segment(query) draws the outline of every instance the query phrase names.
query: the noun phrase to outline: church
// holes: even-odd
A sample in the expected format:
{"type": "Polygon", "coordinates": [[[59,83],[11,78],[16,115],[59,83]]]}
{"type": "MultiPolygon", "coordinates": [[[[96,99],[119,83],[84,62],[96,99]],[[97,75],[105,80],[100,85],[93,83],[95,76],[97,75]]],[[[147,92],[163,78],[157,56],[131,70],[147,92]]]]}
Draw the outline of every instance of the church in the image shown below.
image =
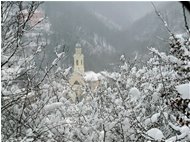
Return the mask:
{"type": "Polygon", "coordinates": [[[95,91],[97,88],[99,84],[101,79],[101,75],[99,74],[94,73],[93,71],[85,72],[84,59],[84,55],[82,53],[82,49],[80,45],[81,44],[76,44],[75,53],[73,56],[74,60],[73,67],[73,72],[71,76],[70,77],[69,82],[73,91],[75,92],[76,97],[73,99],[75,100],[82,97],[82,86],[84,86],[86,82],[87,83],[92,91],[95,91]]]}

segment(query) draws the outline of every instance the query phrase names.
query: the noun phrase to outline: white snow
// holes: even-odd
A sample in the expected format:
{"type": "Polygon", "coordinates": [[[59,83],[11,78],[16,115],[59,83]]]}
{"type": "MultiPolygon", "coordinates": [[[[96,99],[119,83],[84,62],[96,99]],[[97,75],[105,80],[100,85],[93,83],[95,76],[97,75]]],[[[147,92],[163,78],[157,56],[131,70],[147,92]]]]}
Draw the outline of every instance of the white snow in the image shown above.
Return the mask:
{"type": "Polygon", "coordinates": [[[188,84],[183,84],[176,86],[176,90],[180,93],[182,98],[185,99],[190,99],[190,83],[186,83],[188,84]]]}
{"type": "Polygon", "coordinates": [[[121,99],[115,99],[115,102],[118,106],[122,104],[122,103],[121,99]]]}
{"type": "Polygon", "coordinates": [[[185,125],[181,127],[173,125],[174,124],[170,123],[169,124],[173,129],[177,131],[177,130],[180,131],[181,134],[179,135],[174,136],[166,140],[166,142],[171,142],[186,138],[185,140],[188,140],[189,142],[190,138],[190,128],[189,127],[185,125]]]}
{"type": "Polygon", "coordinates": [[[158,117],[160,116],[160,113],[157,113],[153,114],[151,118],[147,118],[144,122],[144,123],[146,126],[150,124],[150,123],[154,123],[158,121],[158,117]]]}
{"type": "Polygon", "coordinates": [[[130,89],[129,94],[133,101],[137,101],[140,97],[141,94],[139,90],[135,87],[134,87],[130,89]]]}
{"type": "Polygon", "coordinates": [[[116,124],[116,122],[113,122],[109,123],[106,127],[106,128],[108,131],[113,128],[116,124]]]}
{"type": "Polygon", "coordinates": [[[123,55],[121,55],[120,59],[121,61],[125,61],[125,56],[123,55]]]}
{"type": "Polygon", "coordinates": [[[168,119],[168,113],[167,112],[163,112],[165,118],[168,119]]]}
{"type": "Polygon", "coordinates": [[[177,63],[179,65],[183,63],[179,60],[179,59],[172,55],[169,55],[168,57],[168,61],[170,61],[172,63],[177,63]]]}
{"type": "Polygon", "coordinates": [[[125,64],[121,66],[122,71],[123,70],[126,70],[127,71],[129,67],[127,63],[123,63],[125,64]]]}
{"type": "Polygon", "coordinates": [[[32,136],[33,134],[33,132],[31,128],[30,127],[27,131],[26,129],[26,135],[28,136],[32,136]]]}
{"type": "Polygon", "coordinates": [[[155,102],[159,101],[160,97],[159,99],[159,93],[155,92],[154,92],[152,96],[152,101],[155,102]]]}
{"type": "Polygon", "coordinates": [[[64,54],[64,52],[58,53],[56,52],[57,57],[59,58],[63,56],[64,54]]]}
{"type": "Polygon", "coordinates": [[[151,123],[151,119],[149,118],[145,120],[144,123],[146,126],[150,124],[151,123]]]}
{"type": "Polygon", "coordinates": [[[158,117],[160,116],[160,113],[154,113],[156,114],[152,115],[151,120],[153,123],[158,121],[158,117]]]}
{"type": "Polygon", "coordinates": [[[61,71],[62,71],[61,67],[58,67],[56,71],[54,72],[57,73],[61,71]]]}
{"type": "Polygon", "coordinates": [[[147,135],[156,140],[162,140],[164,137],[163,133],[162,132],[162,131],[157,128],[153,128],[149,130],[146,132],[147,135]]]}
{"type": "Polygon", "coordinates": [[[58,59],[59,58],[55,58],[53,62],[52,61],[52,65],[53,67],[56,63],[57,65],[58,59]]]}
{"type": "Polygon", "coordinates": [[[88,71],[87,73],[86,71],[84,77],[85,81],[97,81],[102,79],[102,75],[100,73],[96,73],[92,71],[88,71]]]}
{"type": "Polygon", "coordinates": [[[50,111],[60,107],[64,104],[61,102],[54,102],[56,103],[49,104],[44,107],[44,108],[46,111],[50,111]]]}
{"type": "Polygon", "coordinates": [[[64,75],[67,76],[70,72],[71,68],[72,69],[71,65],[70,67],[66,68],[64,72],[64,75]]]}
{"type": "Polygon", "coordinates": [[[124,126],[123,128],[126,132],[127,131],[129,130],[131,126],[129,118],[125,118],[123,122],[124,126]]]}
{"type": "Polygon", "coordinates": [[[37,46],[39,47],[37,48],[36,53],[38,53],[42,51],[41,46],[37,46]]]}
{"type": "Polygon", "coordinates": [[[186,135],[190,135],[190,128],[187,126],[185,125],[181,127],[180,132],[186,134],[186,135]]]}
{"type": "Polygon", "coordinates": [[[102,75],[102,79],[107,78],[111,79],[116,80],[120,77],[120,74],[115,72],[111,73],[106,71],[103,71],[99,73],[102,75]]]}
{"type": "Polygon", "coordinates": [[[104,135],[104,131],[101,131],[99,135],[99,139],[102,140],[103,140],[104,135]]]}

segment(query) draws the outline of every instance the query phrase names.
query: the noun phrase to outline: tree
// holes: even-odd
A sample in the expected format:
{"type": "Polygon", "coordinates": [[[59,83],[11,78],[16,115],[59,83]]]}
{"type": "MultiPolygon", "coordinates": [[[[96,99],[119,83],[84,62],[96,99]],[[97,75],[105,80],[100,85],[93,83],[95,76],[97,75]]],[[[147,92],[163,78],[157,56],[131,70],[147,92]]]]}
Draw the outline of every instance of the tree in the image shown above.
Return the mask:
{"type": "Polygon", "coordinates": [[[48,81],[48,77],[50,76],[50,71],[64,55],[63,53],[59,53],[59,56],[56,58],[51,66],[42,70],[41,68],[37,67],[36,63],[35,58],[38,57],[38,62],[42,64],[43,60],[43,56],[45,49],[46,43],[44,43],[44,37],[40,38],[39,37],[41,31],[38,30],[36,26],[45,19],[40,19],[35,23],[31,24],[36,11],[42,3],[40,2],[11,2],[1,2],[1,28],[2,30],[1,35],[2,39],[1,44],[1,54],[2,58],[1,63],[1,83],[2,81],[1,97],[2,105],[1,109],[2,117],[1,115],[2,123],[2,140],[5,141],[17,140],[20,141],[33,141],[40,138],[43,134],[41,128],[40,130],[41,121],[46,116],[43,114],[41,115],[42,108],[49,102],[39,98],[43,97],[42,96],[45,90],[43,90],[44,83],[48,81]],[[32,37],[28,37],[29,33],[33,35],[32,37]],[[34,44],[31,44],[31,39],[34,44]]]}

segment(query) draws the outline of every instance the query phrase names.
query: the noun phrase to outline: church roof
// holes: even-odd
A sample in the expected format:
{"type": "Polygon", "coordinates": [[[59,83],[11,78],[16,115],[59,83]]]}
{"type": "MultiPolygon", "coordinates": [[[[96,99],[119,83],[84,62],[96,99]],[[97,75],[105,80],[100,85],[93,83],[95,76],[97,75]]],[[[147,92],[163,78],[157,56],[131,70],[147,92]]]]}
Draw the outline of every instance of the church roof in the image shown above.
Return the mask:
{"type": "Polygon", "coordinates": [[[86,71],[84,77],[85,81],[97,81],[102,79],[103,77],[100,73],[96,73],[92,71],[88,71],[87,73],[86,71]]]}

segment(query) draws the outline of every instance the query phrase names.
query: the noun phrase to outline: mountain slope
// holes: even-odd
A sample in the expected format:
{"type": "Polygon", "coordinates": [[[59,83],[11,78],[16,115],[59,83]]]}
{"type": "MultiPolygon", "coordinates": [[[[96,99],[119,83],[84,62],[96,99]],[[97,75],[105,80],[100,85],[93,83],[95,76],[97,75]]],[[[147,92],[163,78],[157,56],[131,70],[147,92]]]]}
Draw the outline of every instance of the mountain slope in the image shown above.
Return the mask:
{"type": "MultiPolygon", "coordinates": [[[[161,50],[167,50],[169,34],[164,25],[164,24],[156,14],[154,11],[153,11],[134,23],[127,29],[126,30],[121,32],[117,35],[116,36],[114,41],[113,42],[115,47],[116,44],[119,48],[120,46],[120,51],[126,52],[126,54],[130,55],[134,52],[138,52],[142,55],[144,55],[148,52],[147,47],[148,47],[152,46],[160,49],[161,50]]],[[[171,31],[175,33],[184,32],[185,32],[184,26],[184,22],[182,10],[180,3],[176,2],[172,2],[159,9],[158,9],[163,17],[166,21],[171,31]]],[[[188,15],[188,20],[190,20],[190,18],[188,15]]]]}
{"type": "MultiPolygon", "coordinates": [[[[146,56],[148,52],[149,52],[147,48],[152,46],[160,49],[161,50],[167,50],[168,45],[168,41],[169,35],[164,25],[154,11],[153,11],[140,19],[132,23],[130,16],[126,24],[128,24],[126,29],[111,19],[110,16],[105,16],[103,10],[99,10],[88,7],[88,5],[71,2],[46,2],[45,5],[46,12],[52,26],[51,26],[53,33],[51,36],[51,42],[50,49],[55,46],[59,44],[64,44],[69,49],[67,54],[68,56],[64,62],[63,60],[63,64],[72,65],[74,51],[76,43],[80,43],[83,49],[83,52],[85,56],[85,64],[86,70],[91,70],[98,71],[106,69],[111,69],[111,64],[117,64],[119,61],[120,55],[125,53],[129,57],[134,57],[137,52],[141,56],[146,56]]],[[[168,24],[172,31],[177,32],[184,32],[184,23],[181,5],[177,2],[171,2],[158,9],[159,10],[168,23],[168,24]]]]}
{"type": "Polygon", "coordinates": [[[69,49],[68,58],[65,62],[68,64],[72,64],[72,57],[76,43],[80,43],[81,44],[86,58],[88,59],[86,63],[86,70],[100,70],[107,67],[108,62],[114,62],[113,56],[116,52],[116,48],[110,44],[110,42],[115,34],[121,30],[120,26],[96,11],[91,10],[84,7],[75,3],[68,2],[61,3],[57,2],[55,3],[47,2],[45,6],[46,12],[48,17],[49,17],[53,33],[51,42],[52,46],[58,44],[62,43],[66,45],[69,49]]]}

